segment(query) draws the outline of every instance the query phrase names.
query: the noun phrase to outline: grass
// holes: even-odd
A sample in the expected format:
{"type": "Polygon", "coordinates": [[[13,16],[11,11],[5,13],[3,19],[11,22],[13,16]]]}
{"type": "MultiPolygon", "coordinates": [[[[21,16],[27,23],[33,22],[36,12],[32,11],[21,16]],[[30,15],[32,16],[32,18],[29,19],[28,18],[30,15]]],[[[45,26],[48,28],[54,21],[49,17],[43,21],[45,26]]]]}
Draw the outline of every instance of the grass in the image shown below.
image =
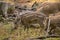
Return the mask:
{"type": "MultiPolygon", "coordinates": [[[[35,28],[29,28],[28,32],[26,29],[25,31],[23,27],[17,27],[19,28],[13,31],[11,29],[14,27],[11,25],[14,25],[10,23],[8,24],[4,24],[0,26],[0,40],[4,40],[2,39],[7,40],[4,38],[9,38],[11,40],[23,40],[27,38],[35,38],[40,36],[45,35],[44,30],[41,30],[41,28],[37,28],[39,29],[35,28]]],[[[46,40],[60,40],[60,38],[46,38],[48,39],[43,39],[46,40]]]]}

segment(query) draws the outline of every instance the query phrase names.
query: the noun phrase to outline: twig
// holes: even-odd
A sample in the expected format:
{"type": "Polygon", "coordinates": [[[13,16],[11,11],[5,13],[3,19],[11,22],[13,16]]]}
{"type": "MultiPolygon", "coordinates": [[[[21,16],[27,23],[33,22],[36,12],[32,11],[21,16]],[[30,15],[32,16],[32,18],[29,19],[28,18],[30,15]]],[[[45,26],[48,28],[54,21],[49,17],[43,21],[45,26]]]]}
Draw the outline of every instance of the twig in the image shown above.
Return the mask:
{"type": "Polygon", "coordinates": [[[52,38],[60,38],[60,35],[51,35],[47,36],[42,36],[35,39],[41,39],[52,38]]]}

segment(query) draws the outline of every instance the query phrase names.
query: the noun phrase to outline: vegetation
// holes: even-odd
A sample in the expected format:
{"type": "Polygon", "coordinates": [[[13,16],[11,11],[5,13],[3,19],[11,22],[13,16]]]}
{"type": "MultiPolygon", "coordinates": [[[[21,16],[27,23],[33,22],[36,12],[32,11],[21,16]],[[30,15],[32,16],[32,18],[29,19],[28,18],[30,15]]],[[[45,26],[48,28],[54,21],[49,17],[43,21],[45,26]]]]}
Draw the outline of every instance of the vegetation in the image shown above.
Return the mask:
{"type": "MultiPolygon", "coordinates": [[[[29,28],[28,33],[27,31],[26,29],[25,31],[23,27],[20,28],[19,26],[18,29],[17,29],[13,31],[12,32],[13,24],[11,23],[6,24],[6,23],[2,25],[0,22],[0,40],[7,40],[5,39],[13,40],[23,40],[27,39],[32,38],[36,38],[40,36],[45,35],[44,30],[43,30],[40,28],[36,29],[32,28],[29,28]]],[[[43,39],[46,40],[60,40],[60,38],[46,38],[48,39],[43,39]]],[[[33,40],[34,40],[35,39],[33,39],[33,40]]]]}

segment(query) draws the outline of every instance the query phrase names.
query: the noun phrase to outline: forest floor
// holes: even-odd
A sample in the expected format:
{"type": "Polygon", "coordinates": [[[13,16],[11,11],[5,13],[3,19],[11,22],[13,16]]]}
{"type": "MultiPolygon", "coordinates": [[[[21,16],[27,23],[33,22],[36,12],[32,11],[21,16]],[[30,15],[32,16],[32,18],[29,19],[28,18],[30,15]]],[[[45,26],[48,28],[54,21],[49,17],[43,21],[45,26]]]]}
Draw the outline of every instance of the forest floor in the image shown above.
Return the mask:
{"type": "MultiPolygon", "coordinates": [[[[18,27],[18,29],[14,30],[12,30],[13,26],[13,24],[9,23],[10,24],[4,23],[5,24],[0,23],[0,40],[25,40],[27,38],[35,38],[40,36],[45,35],[44,30],[41,30],[41,28],[29,28],[28,31],[26,29],[25,31],[23,27],[18,27]]],[[[46,40],[60,40],[60,38],[46,38],[48,39],[43,39],[46,40]]]]}

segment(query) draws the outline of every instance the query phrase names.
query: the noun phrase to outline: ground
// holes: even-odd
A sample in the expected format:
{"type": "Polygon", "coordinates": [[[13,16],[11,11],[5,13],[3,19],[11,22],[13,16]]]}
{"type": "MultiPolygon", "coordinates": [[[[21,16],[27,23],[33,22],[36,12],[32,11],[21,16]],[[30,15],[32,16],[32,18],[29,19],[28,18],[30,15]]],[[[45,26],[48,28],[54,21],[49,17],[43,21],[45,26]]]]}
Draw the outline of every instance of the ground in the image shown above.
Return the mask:
{"type": "MultiPolygon", "coordinates": [[[[12,30],[13,26],[12,28],[13,24],[9,23],[10,24],[4,23],[3,26],[1,22],[0,27],[0,40],[8,40],[6,39],[15,40],[25,40],[27,38],[35,38],[46,34],[44,32],[44,31],[40,29],[42,28],[34,29],[36,28],[31,28],[27,31],[26,29],[25,31],[23,27],[18,27],[18,29],[14,30],[12,30]]],[[[43,39],[46,40],[60,40],[60,38],[46,38],[48,39],[43,39]]]]}

